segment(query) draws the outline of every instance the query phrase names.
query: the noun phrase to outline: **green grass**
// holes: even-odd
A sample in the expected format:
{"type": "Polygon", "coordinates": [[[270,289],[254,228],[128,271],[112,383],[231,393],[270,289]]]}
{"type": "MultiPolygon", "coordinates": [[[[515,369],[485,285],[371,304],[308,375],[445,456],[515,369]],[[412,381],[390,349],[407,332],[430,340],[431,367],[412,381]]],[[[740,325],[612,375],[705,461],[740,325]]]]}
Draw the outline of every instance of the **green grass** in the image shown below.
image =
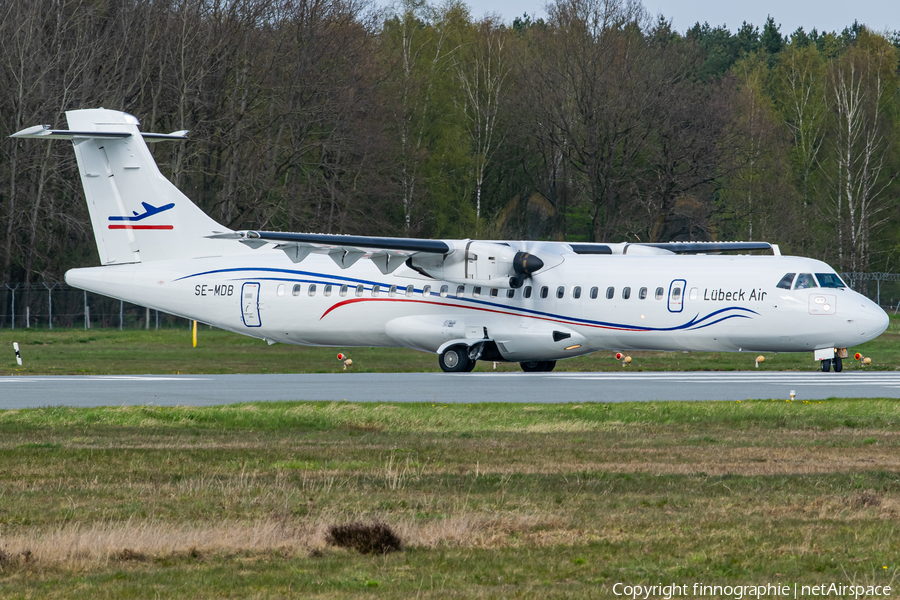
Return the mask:
{"type": "MultiPolygon", "coordinates": [[[[263,341],[227,332],[200,327],[198,347],[193,349],[190,330],[52,330],[0,330],[0,348],[6,348],[0,360],[0,374],[123,374],[146,373],[324,373],[341,371],[342,365],[336,358],[337,352],[344,352],[353,359],[352,371],[361,372],[439,372],[436,355],[398,348],[316,348],[277,344],[270,346],[263,341]],[[12,342],[19,342],[24,365],[18,368],[12,348],[12,342]]],[[[601,371],[742,370],[753,369],[757,353],[716,353],[634,352],[630,366],[625,367],[609,351],[558,362],[557,370],[582,371],[601,371]]],[[[877,339],[851,350],[872,358],[872,365],[863,368],[853,359],[845,361],[845,369],[894,370],[900,365],[900,318],[892,318],[888,331],[877,339]]],[[[769,354],[758,370],[816,370],[817,366],[810,353],[794,354],[769,354]]],[[[518,364],[499,364],[497,371],[519,371],[518,364]]],[[[493,364],[481,362],[477,371],[492,371],[493,364]]]]}
{"type": "Polygon", "coordinates": [[[900,585],[900,467],[900,400],[877,399],[810,402],[759,401],[541,405],[482,404],[472,405],[307,402],[257,403],[212,407],[47,408],[0,412],[0,587],[2,598],[360,598],[588,598],[611,597],[614,582],[735,584],[851,582],[900,585]],[[326,527],[355,521],[387,523],[404,538],[405,550],[384,556],[364,556],[325,544],[326,527]]]}

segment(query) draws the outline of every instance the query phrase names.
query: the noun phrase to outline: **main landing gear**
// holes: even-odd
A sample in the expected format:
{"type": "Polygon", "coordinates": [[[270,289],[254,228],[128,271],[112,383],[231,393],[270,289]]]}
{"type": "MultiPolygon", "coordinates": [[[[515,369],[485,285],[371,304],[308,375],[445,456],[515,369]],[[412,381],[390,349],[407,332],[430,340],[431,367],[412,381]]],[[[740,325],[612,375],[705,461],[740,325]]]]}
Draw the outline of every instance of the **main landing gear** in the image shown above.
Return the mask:
{"type": "Polygon", "coordinates": [[[469,351],[467,346],[463,345],[455,345],[448,348],[439,355],[439,364],[442,370],[447,373],[470,372],[475,368],[477,361],[469,359],[469,351]]]}
{"type": "Polygon", "coordinates": [[[520,365],[523,371],[528,372],[551,372],[555,367],[557,361],[529,361],[525,362],[521,362],[520,365]]]}
{"type": "MultiPolygon", "coordinates": [[[[478,359],[489,360],[501,360],[500,356],[488,349],[483,354],[480,348],[468,347],[462,343],[448,347],[439,356],[439,364],[442,370],[447,373],[460,373],[471,372],[475,367],[478,359]]],[[[551,360],[547,361],[528,361],[519,363],[524,372],[549,372],[554,370],[557,361],[551,360]]]]}

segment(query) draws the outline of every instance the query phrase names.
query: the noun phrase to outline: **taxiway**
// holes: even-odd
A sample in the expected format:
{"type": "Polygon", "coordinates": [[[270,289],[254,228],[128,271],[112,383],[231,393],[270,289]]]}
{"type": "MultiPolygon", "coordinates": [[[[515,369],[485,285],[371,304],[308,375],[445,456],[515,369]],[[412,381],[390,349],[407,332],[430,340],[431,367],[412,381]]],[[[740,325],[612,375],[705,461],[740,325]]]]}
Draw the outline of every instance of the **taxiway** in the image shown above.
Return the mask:
{"type": "Polygon", "coordinates": [[[796,400],[809,400],[833,397],[879,397],[900,398],[900,373],[871,371],[835,373],[807,372],[662,372],[594,373],[587,372],[442,374],[438,373],[362,374],[358,373],[332,374],[208,375],[58,376],[18,376],[0,377],[0,410],[59,405],[83,407],[117,405],[193,405],[200,406],[253,401],[300,400],[427,402],[508,402],[539,403],[698,400],[788,399],[793,390],[796,400]]]}

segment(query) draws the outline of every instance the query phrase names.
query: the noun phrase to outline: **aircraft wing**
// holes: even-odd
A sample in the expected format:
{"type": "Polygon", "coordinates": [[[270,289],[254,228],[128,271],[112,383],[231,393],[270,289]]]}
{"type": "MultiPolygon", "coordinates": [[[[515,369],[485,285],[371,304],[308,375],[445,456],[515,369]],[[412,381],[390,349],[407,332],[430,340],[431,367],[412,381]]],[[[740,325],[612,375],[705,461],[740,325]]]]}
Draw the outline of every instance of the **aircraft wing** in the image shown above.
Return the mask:
{"type": "Polygon", "coordinates": [[[707,254],[725,252],[744,252],[754,250],[769,250],[774,251],[774,245],[767,242],[669,242],[667,243],[643,243],[629,244],[629,246],[637,245],[665,250],[677,254],[707,254]]]}
{"type": "Polygon", "coordinates": [[[275,248],[283,250],[294,263],[299,263],[311,253],[329,255],[339,267],[346,269],[362,258],[370,258],[384,275],[392,272],[410,257],[417,254],[444,255],[454,249],[444,241],[413,238],[398,238],[304,233],[291,233],[260,231],[237,231],[208,236],[215,239],[235,239],[253,248],[257,248],[274,243],[275,248]]]}

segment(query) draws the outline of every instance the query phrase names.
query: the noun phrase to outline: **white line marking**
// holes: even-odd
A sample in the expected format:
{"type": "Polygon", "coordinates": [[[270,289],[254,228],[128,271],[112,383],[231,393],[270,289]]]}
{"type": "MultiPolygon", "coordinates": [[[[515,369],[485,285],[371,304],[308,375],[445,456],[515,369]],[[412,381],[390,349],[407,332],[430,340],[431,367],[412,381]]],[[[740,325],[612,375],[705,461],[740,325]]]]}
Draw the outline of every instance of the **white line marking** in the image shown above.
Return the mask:
{"type": "Polygon", "coordinates": [[[10,377],[0,377],[0,383],[25,383],[46,382],[50,383],[76,381],[80,382],[91,381],[141,381],[145,382],[166,381],[209,381],[209,378],[167,377],[150,377],[128,376],[93,376],[59,377],[52,376],[37,378],[39,377],[30,377],[12,376],[10,377]]]}

